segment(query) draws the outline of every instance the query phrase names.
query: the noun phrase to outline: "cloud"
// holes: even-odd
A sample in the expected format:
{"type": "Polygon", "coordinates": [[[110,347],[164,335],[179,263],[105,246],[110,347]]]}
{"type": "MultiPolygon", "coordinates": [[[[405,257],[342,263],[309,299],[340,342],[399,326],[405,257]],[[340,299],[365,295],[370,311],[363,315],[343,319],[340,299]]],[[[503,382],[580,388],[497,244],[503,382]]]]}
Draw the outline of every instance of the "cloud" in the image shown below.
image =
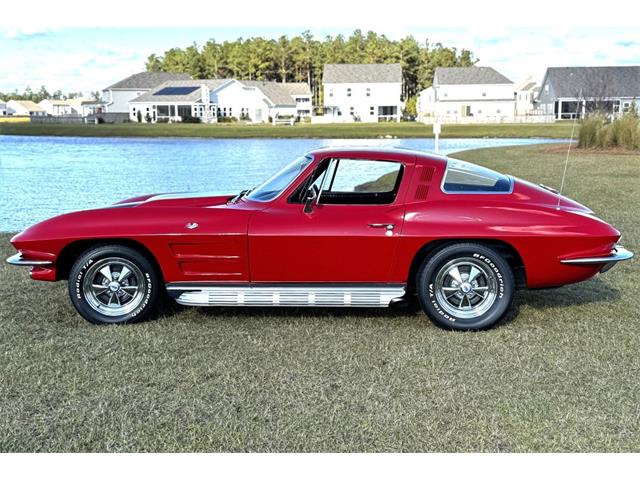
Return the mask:
{"type": "Polygon", "coordinates": [[[54,30],[49,28],[27,27],[12,27],[8,28],[4,28],[0,29],[4,38],[11,40],[27,40],[39,37],[44,37],[54,33],[54,30]]]}

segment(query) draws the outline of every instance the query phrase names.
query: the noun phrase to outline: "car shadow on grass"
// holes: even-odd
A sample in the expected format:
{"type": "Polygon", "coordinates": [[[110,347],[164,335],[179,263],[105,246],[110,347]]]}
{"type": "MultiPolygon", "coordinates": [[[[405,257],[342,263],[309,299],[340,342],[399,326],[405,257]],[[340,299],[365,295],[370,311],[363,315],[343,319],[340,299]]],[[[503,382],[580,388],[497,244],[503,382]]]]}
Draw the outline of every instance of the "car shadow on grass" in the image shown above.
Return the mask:
{"type": "Polygon", "coordinates": [[[621,298],[621,294],[619,290],[599,278],[596,278],[589,281],[552,289],[524,290],[517,293],[514,304],[522,305],[525,304],[537,309],[567,307],[615,301],[621,298]]]}

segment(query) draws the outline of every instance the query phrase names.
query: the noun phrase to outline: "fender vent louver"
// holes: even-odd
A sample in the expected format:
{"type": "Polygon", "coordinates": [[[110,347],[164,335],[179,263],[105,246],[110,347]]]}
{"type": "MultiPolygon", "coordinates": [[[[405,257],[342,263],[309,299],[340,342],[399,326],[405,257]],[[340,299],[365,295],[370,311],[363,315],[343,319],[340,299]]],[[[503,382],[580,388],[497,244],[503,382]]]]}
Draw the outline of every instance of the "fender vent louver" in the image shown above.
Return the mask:
{"type": "Polygon", "coordinates": [[[417,187],[415,195],[415,199],[419,200],[423,200],[427,198],[428,193],[429,189],[429,186],[425,184],[419,184],[417,187]]]}
{"type": "Polygon", "coordinates": [[[422,170],[420,177],[420,181],[423,182],[429,182],[432,180],[433,174],[435,169],[432,167],[424,167],[423,165],[422,170]]]}
{"type": "Polygon", "coordinates": [[[415,200],[426,200],[429,190],[429,185],[432,179],[435,170],[433,167],[429,167],[421,166],[419,174],[419,182],[416,188],[415,195],[415,200]]]}

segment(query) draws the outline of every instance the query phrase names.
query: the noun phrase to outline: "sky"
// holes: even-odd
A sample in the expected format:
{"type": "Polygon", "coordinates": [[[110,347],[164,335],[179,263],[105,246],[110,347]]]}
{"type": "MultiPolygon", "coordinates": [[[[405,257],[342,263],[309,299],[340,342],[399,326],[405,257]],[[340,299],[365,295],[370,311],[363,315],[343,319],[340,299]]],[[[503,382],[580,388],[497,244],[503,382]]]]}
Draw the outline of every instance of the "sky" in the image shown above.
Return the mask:
{"type": "MultiPolygon", "coordinates": [[[[34,90],[44,85],[50,90],[94,92],[132,74],[144,70],[146,58],[153,53],[160,54],[172,47],[185,47],[195,42],[202,46],[210,37],[220,41],[257,36],[276,38],[282,35],[293,36],[309,29],[316,38],[337,34],[350,35],[352,28],[299,28],[283,27],[255,28],[229,27],[129,28],[101,27],[97,28],[64,28],[0,29],[0,66],[0,91],[22,90],[29,85],[34,90]]],[[[411,34],[419,41],[439,42],[446,46],[470,49],[479,60],[478,65],[493,67],[516,83],[531,75],[540,82],[547,66],[621,65],[640,65],[640,28],[561,27],[547,28],[477,28],[467,27],[425,28],[397,27],[385,29],[375,28],[376,33],[395,39],[411,34]]]]}

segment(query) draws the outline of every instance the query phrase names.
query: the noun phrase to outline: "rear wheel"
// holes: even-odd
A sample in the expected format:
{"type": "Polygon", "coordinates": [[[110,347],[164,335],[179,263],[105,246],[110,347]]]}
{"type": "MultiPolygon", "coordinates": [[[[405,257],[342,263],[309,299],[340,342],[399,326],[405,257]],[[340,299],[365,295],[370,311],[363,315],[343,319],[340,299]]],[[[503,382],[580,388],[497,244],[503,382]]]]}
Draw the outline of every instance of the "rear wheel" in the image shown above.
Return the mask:
{"type": "Polygon", "coordinates": [[[70,272],[68,287],[70,297],[75,308],[85,319],[94,324],[120,324],[141,321],[151,313],[158,301],[159,276],[153,264],[141,253],[131,248],[120,245],[105,245],[88,250],[77,259],[70,272]]]}
{"type": "Polygon", "coordinates": [[[488,328],[498,323],[507,311],[512,301],[514,289],[514,279],[510,266],[502,256],[494,250],[483,245],[472,243],[461,243],[448,246],[438,251],[424,261],[418,273],[417,283],[419,300],[423,309],[433,322],[441,327],[458,330],[472,330],[488,328]]]}

